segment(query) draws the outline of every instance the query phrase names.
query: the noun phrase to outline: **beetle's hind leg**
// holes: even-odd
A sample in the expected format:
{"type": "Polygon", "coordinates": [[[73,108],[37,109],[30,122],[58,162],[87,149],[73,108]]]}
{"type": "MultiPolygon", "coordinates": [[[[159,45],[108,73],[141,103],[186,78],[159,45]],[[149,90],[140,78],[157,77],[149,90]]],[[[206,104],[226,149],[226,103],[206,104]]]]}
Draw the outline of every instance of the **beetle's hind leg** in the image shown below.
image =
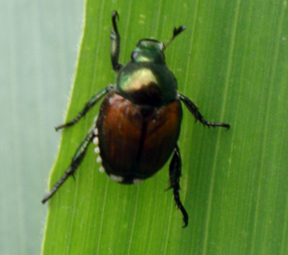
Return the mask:
{"type": "Polygon", "coordinates": [[[181,157],[179,148],[176,144],[176,148],[175,146],[174,151],[173,157],[171,161],[169,169],[170,181],[170,187],[168,187],[173,189],[173,191],[174,199],[178,208],[181,210],[183,216],[183,220],[184,224],[183,228],[187,226],[188,224],[188,214],[183,205],[180,199],[180,193],[179,195],[180,187],[180,183],[179,185],[181,174],[181,157]]]}
{"type": "Polygon", "coordinates": [[[86,137],[82,142],[76,151],[72,159],[72,161],[70,165],[61,178],[54,186],[51,190],[44,198],[42,201],[43,204],[47,202],[57,191],[61,186],[68,178],[68,177],[72,175],[73,176],[75,172],[81,163],[84,158],[87,151],[88,147],[92,140],[95,136],[94,129],[91,129],[86,137]]]}
{"type": "Polygon", "coordinates": [[[188,98],[182,94],[178,93],[178,98],[183,102],[190,112],[194,115],[195,119],[200,121],[203,125],[210,127],[210,126],[217,127],[215,126],[224,127],[228,129],[230,128],[230,124],[220,123],[209,122],[205,120],[199,111],[196,105],[188,98]]]}

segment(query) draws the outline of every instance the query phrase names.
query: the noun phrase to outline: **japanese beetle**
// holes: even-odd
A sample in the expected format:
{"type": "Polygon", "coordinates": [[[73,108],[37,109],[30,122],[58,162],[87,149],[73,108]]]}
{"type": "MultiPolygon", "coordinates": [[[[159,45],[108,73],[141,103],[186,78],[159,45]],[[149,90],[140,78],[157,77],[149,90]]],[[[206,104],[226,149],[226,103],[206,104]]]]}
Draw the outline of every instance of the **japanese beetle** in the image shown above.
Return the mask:
{"type": "Polygon", "coordinates": [[[181,157],[177,143],[179,136],[182,117],[182,111],[181,100],[196,119],[206,126],[230,128],[230,124],[208,122],[203,117],[194,103],[185,96],[177,92],[177,80],[165,63],[164,51],[177,35],[183,31],[185,27],[174,28],[173,35],[167,44],[151,39],[143,39],[138,42],[136,48],[131,55],[131,61],[123,66],[118,62],[120,49],[120,38],[116,20],[119,15],[115,10],[112,15],[111,46],[111,59],[113,68],[118,74],[117,80],[114,86],[109,86],[92,97],[74,120],[59,126],[55,130],[74,125],[82,117],[101,99],[106,96],[101,105],[100,112],[87,136],[81,143],[74,156],[70,165],[62,177],[42,201],[43,204],[52,197],[69,176],[73,175],[85,156],[88,147],[91,142],[97,145],[95,152],[100,154],[96,161],[103,164],[99,170],[107,173],[112,180],[124,184],[136,184],[150,177],[159,171],[173,154],[169,169],[170,181],[170,188],[172,188],[176,204],[183,214],[184,228],[188,223],[188,215],[180,199],[180,195],[181,157]]]}

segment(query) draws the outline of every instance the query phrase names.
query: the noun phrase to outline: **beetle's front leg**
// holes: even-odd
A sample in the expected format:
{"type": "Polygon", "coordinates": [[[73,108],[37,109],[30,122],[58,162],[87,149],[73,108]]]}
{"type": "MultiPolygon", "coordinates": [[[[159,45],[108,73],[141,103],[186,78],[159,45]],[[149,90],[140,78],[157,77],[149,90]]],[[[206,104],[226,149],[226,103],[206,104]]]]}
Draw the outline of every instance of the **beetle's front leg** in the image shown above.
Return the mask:
{"type": "Polygon", "coordinates": [[[173,191],[174,199],[178,208],[181,210],[183,216],[183,220],[184,224],[183,228],[187,226],[188,224],[188,214],[183,205],[180,199],[179,190],[180,192],[180,183],[179,185],[181,174],[181,157],[179,148],[176,144],[174,151],[173,157],[171,161],[169,169],[170,181],[170,188],[173,188],[173,191]]]}
{"type": "Polygon", "coordinates": [[[73,155],[72,161],[70,165],[61,178],[54,186],[51,190],[44,198],[42,201],[43,204],[47,202],[57,191],[61,186],[68,178],[68,177],[72,175],[73,176],[75,172],[81,163],[87,151],[87,149],[90,143],[95,136],[94,131],[92,128],[89,133],[86,137],[82,142],[76,151],[74,157],[73,155]]]}
{"type": "Polygon", "coordinates": [[[195,119],[200,121],[203,125],[217,127],[215,126],[224,127],[228,129],[230,128],[230,126],[229,124],[221,123],[215,123],[206,121],[201,114],[198,109],[196,105],[188,98],[182,94],[178,93],[178,98],[183,102],[190,112],[194,115],[195,119]]]}
{"type": "Polygon", "coordinates": [[[119,19],[119,13],[118,15],[117,11],[113,11],[112,16],[112,21],[113,29],[115,30],[111,30],[110,36],[111,40],[111,58],[113,69],[113,70],[117,72],[121,69],[122,65],[117,61],[119,61],[120,47],[120,35],[118,31],[116,19],[118,17],[119,19]]]}
{"type": "Polygon", "coordinates": [[[102,90],[91,98],[85,105],[85,106],[72,121],[69,122],[58,126],[56,127],[55,128],[56,131],[65,127],[71,126],[78,122],[81,117],[85,116],[85,115],[99,100],[109,92],[112,88],[113,87],[109,86],[102,90]]]}

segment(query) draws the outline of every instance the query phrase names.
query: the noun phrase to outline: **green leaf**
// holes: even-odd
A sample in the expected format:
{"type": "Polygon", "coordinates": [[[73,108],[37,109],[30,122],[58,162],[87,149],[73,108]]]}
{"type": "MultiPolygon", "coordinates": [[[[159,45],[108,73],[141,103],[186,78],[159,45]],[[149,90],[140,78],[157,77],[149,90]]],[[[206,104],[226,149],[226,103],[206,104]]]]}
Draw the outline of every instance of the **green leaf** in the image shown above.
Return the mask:
{"type": "MultiPolygon", "coordinates": [[[[139,185],[125,186],[113,182],[105,175],[98,172],[99,164],[95,162],[96,157],[91,146],[73,181],[71,177],[49,202],[49,210],[43,244],[43,254],[212,254],[262,254],[287,254],[288,185],[287,158],[287,116],[288,49],[287,44],[288,28],[287,1],[281,1],[196,1],[148,1],[144,4],[138,1],[117,1],[117,4],[87,0],[84,30],[75,80],[66,120],[72,119],[95,92],[115,81],[115,75],[111,68],[109,31],[111,27],[111,13],[115,8],[120,14],[119,29],[121,36],[121,49],[120,62],[128,62],[130,53],[140,38],[151,37],[167,42],[172,34],[172,29],[184,24],[188,28],[165,50],[167,63],[178,79],[179,91],[189,97],[196,103],[207,120],[231,123],[231,130],[204,127],[195,121],[188,111],[184,110],[184,117],[179,145],[182,153],[183,173],[181,181],[181,197],[191,219],[187,228],[182,229],[182,215],[175,207],[171,191],[163,192],[168,186],[168,170],[167,166],[154,177],[139,185]]],[[[74,152],[87,133],[100,107],[96,108],[73,127],[64,130],[58,157],[50,179],[50,188],[58,181],[69,164],[74,152]]]]}

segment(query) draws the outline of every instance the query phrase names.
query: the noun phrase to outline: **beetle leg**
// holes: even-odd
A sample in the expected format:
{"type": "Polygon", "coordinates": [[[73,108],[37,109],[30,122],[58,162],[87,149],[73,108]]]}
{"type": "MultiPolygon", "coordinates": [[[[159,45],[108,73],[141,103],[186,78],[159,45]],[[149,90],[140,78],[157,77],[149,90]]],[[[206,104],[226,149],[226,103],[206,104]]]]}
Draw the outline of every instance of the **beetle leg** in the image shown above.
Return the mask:
{"type": "Polygon", "coordinates": [[[55,128],[56,131],[65,127],[71,126],[78,122],[81,117],[85,116],[85,115],[99,100],[109,92],[112,88],[113,87],[109,86],[99,92],[90,99],[85,105],[85,106],[72,121],[66,123],[58,126],[56,127],[55,128]]]}
{"type": "Polygon", "coordinates": [[[44,198],[42,201],[43,204],[47,202],[57,191],[61,186],[68,178],[68,177],[72,175],[74,178],[74,174],[77,169],[83,160],[87,150],[88,146],[92,140],[93,137],[95,137],[95,134],[93,128],[82,142],[76,151],[74,157],[73,155],[72,161],[70,165],[61,178],[54,186],[51,190],[44,198]]]}
{"type": "Polygon", "coordinates": [[[178,208],[181,210],[183,217],[184,224],[183,228],[187,226],[188,224],[188,214],[183,205],[180,199],[179,190],[180,192],[180,183],[179,185],[181,174],[181,157],[179,148],[176,144],[176,146],[174,149],[174,154],[170,164],[169,170],[170,180],[170,188],[173,188],[173,191],[174,199],[178,208]]]}
{"type": "Polygon", "coordinates": [[[113,69],[113,70],[117,72],[121,69],[122,65],[118,62],[119,58],[120,48],[120,35],[118,31],[116,19],[118,17],[119,19],[119,13],[118,15],[117,11],[113,11],[112,16],[112,20],[113,30],[110,31],[111,45],[111,58],[113,69]]]}
{"type": "Polygon", "coordinates": [[[197,122],[198,119],[203,125],[209,126],[208,127],[212,126],[214,127],[218,126],[220,127],[224,127],[228,129],[230,128],[230,124],[220,123],[209,122],[205,120],[199,111],[196,105],[188,98],[182,94],[178,93],[178,97],[185,105],[188,109],[194,116],[197,122]]]}

